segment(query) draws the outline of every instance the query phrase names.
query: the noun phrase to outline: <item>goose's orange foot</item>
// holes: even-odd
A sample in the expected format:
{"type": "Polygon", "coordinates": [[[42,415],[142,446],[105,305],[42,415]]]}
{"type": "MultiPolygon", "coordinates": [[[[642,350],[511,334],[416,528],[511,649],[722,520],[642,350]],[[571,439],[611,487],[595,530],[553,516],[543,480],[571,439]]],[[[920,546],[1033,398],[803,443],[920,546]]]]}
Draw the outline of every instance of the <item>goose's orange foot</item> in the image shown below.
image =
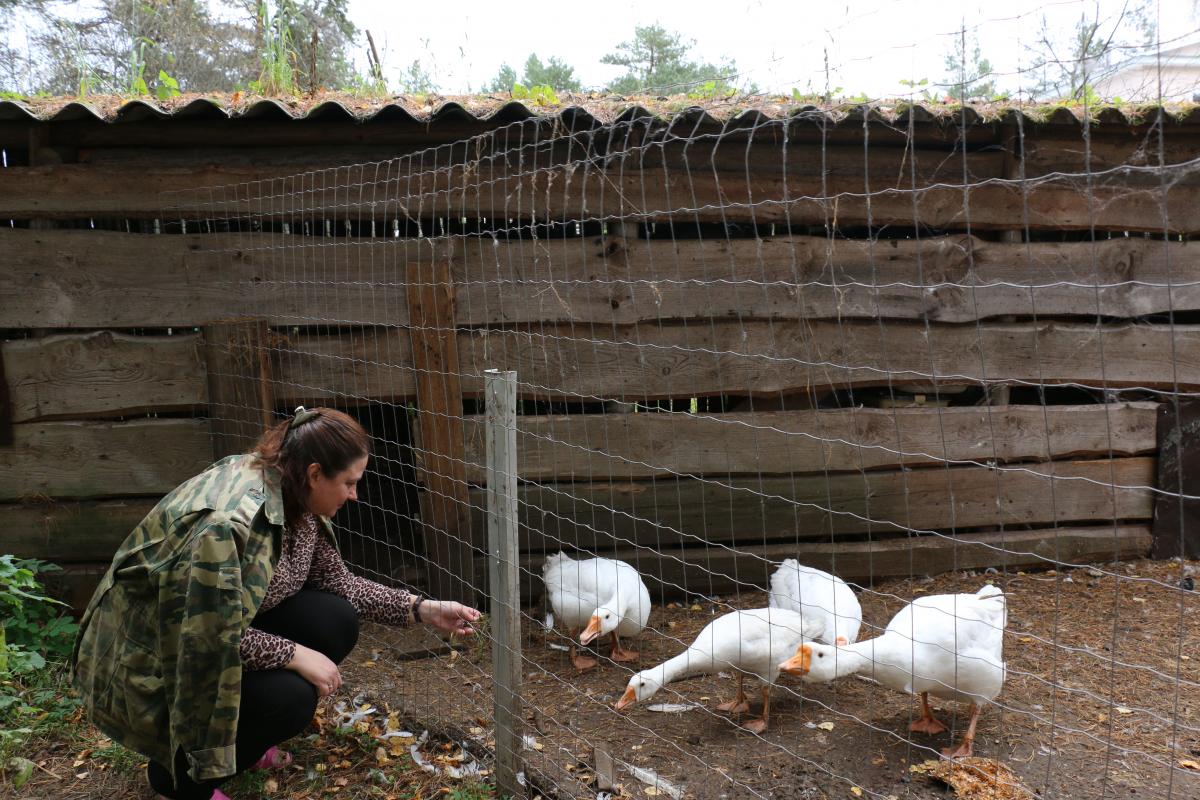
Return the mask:
{"type": "Polygon", "coordinates": [[[756,719],[745,722],[741,726],[750,733],[761,734],[767,729],[768,725],[767,720],[763,719],[756,719]]]}
{"type": "Polygon", "coordinates": [[[740,714],[749,712],[749,705],[745,697],[741,697],[717,705],[716,708],[718,711],[727,712],[734,714],[740,714]]]}
{"type": "Polygon", "coordinates": [[[946,758],[953,759],[967,757],[971,756],[973,752],[973,742],[967,738],[956,747],[952,748],[943,748],[941,752],[946,758]]]}
{"type": "Polygon", "coordinates": [[[909,731],[924,733],[931,735],[935,735],[943,732],[947,730],[946,726],[934,717],[928,716],[912,722],[909,727],[909,731]]]}
{"type": "Polygon", "coordinates": [[[577,669],[582,672],[595,667],[598,665],[598,660],[593,657],[584,656],[576,654],[572,656],[572,662],[577,669]]]}
{"type": "Polygon", "coordinates": [[[632,662],[637,660],[640,656],[639,652],[617,648],[612,650],[610,657],[614,662],[632,662]]]}

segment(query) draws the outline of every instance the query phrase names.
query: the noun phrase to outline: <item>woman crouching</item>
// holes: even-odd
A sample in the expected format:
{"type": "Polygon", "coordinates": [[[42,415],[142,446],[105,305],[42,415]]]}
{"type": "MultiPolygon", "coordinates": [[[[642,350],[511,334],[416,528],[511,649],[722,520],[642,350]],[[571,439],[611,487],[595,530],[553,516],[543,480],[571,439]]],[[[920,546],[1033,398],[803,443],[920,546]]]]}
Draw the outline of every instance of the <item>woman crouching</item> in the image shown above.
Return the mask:
{"type": "Polygon", "coordinates": [[[355,420],[335,409],[300,410],[290,419],[268,429],[250,454],[227,457],[166,495],[123,542],[84,613],[74,653],[74,680],[94,723],[112,739],[149,757],[148,778],[153,790],[172,800],[227,800],[219,785],[247,768],[284,766],[292,757],[275,746],[303,731],[312,719],[319,699],[337,691],[342,681],[338,666],[357,643],[359,617],[402,627],[418,622],[461,635],[471,633],[480,612],[459,603],[426,599],[351,574],[336,549],[330,519],[355,493],[368,463],[369,435],[355,420]]]}

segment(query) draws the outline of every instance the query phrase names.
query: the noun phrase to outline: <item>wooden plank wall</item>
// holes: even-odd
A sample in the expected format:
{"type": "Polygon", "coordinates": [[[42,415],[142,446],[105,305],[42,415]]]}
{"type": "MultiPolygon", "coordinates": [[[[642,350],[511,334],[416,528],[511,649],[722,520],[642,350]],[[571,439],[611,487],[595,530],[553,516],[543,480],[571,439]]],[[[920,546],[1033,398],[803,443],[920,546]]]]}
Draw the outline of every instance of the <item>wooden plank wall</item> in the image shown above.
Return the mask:
{"type": "Polygon", "coordinates": [[[75,564],[89,578],[154,499],[212,459],[204,329],[246,315],[265,318],[273,352],[269,393],[277,404],[417,405],[423,446],[421,485],[459,504],[452,518],[481,531],[483,438],[477,416],[446,426],[462,398],[479,397],[484,368],[517,369],[526,406],[519,428],[526,593],[543,555],[561,546],[627,555],[666,593],[728,591],[762,585],[769,562],[796,553],[857,579],[959,567],[1033,567],[1046,559],[1099,560],[1148,552],[1156,465],[1155,417],[1170,392],[1200,390],[1200,290],[1200,256],[1184,237],[1200,227],[1200,178],[1184,170],[1168,181],[1140,167],[1188,163],[1200,147],[1200,126],[1169,126],[1162,142],[1152,124],[1093,126],[1086,149],[1078,125],[918,124],[825,125],[807,121],[705,131],[691,141],[663,137],[644,124],[535,141],[528,127],[457,145],[465,130],[394,131],[385,124],[304,126],[250,121],[170,122],[0,124],[0,143],[10,154],[0,182],[0,284],[0,325],[12,444],[0,446],[0,527],[15,552],[75,564]],[[427,234],[456,219],[526,235],[460,235],[437,287],[453,320],[434,324],[408,278],[434,261],[427,234]],[[239,183],[242,190],[205,192],[205,216],[262,214],[264,197],[304,197],[275,230],[176,225],[195,208],[195,194],[173,209],[161,193],[239,183]],[[459,365],[453,392],[421,378],[432,333],[459,365]],[[31,126],[44,158],[28,156],[31,126]],[[171,147],[151,128],[172,125],[171,147]]]}

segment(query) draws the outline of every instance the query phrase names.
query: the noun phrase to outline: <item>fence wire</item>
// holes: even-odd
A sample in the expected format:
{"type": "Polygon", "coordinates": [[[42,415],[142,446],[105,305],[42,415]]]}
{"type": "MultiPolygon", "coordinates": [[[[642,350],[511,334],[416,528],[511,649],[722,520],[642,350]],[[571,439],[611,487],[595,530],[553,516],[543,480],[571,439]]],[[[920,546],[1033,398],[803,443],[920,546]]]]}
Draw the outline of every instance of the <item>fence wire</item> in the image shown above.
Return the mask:
{"type": "MultiPolygon", "coordinates": [[[[520,650],[524,792],[546,796],[799,797],[932,797],[938,791],[922,776],[946,767],[940,752],[967,735],[971,696],[984,696],[970,764],[995,797],[1194,797],[1200,789],[1200,679],[1193,570],[1191,525],[1187,441],[1200,380],[1195,358],[1200,277],[1190,243],[1199,157],[1162,106],[1111,132],[1101,109],[1075,108],[1076,124],[1049,123],[1046,109],[1029,104],[982,122],[971,108],[935,113],[879,105],[849,109],[807,107],[791,113],[629,115],[605,124],[582,115],[546,115],[396,158],[169,196],[163,224],[203,238],[197,260],[246,298],[245,312],[268,328],[251,346],[267,367],[210,372],[210,381],[257,379],[266,394],[230,399],[231,420],[255,413],[266,395],[276,416],[300,404],[341,407],[368,426],[375,448],[359,504],[335,520],[346,556],[358,572],[419,591],[489,604],[483,371],[517,371],[520,613],[520,650]],[[862,668],[828,683],[778,677],[765,731],[745,724],[759,716],[716,709],[734,691],[736,666],[793,657],[754,638],[750,618],[723,615],[767,606],[770,578],[789,557],[845,579],[863,611],[858,644],[816,651],[862,668]],[[542,566],[560,551],[573,559],[623,560],[646,582],[652,606],[643,631],[620,638],[637,661],[614,660],[610,645],[578,645],[583,622],[549,598],[604,575],[602,561],[547,587],[542,566]],[[627,683],[694,644],[696,674],[618,711],[627,683]],[[961,596],[885,634],[889,619],[916,600],[978,591],[988,583],[1003,590],[1007,615],[975,618],[985,601],[961,596]],[[905,657],[949,731],[911,732],[922,705],[902,690],[905,657]],[[711,622],[733,660],[704,670],[703,628],[711,622]],[[986,687],[995,660],[1005,662],[1002,691],[986,687]],[[575,649],[599,662],[583,670],[567,654],[575,649]]],[[[488,772],[495,743],[491,627],[476,641],[440,641],[428,633],[369,627],[350,668],[364,696],[463,742],[488,772]]],[[[779,642],[804,634],[781,616],[779,642]]],[[[819,592],[804,601],[819,611],[833,601],[819,592]]]]}

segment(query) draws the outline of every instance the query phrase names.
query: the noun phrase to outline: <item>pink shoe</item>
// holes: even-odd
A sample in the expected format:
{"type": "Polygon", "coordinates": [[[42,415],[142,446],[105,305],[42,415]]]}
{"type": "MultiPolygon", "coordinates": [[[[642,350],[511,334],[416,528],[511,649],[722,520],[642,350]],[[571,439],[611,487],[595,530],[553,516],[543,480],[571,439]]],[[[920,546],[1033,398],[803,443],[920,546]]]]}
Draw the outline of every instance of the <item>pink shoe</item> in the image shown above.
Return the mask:
{"type": "Polygon", "coordinates": [[[210,800],[231,800],[228,796],[219,789],[216,789],[211,796],[210,800]]]}
{"type": "MultiPolygon", "coordinates": [[[[256,769],[277,769],[285,767],[289,765],[293,762],[293,757],[289,752],[281,750],[275,746],[271,746],[263,755],[251,768],[256,769]]],[[[214,796],[213,800],[228,800],[228,798],[219,798],[214,796]]]]}

